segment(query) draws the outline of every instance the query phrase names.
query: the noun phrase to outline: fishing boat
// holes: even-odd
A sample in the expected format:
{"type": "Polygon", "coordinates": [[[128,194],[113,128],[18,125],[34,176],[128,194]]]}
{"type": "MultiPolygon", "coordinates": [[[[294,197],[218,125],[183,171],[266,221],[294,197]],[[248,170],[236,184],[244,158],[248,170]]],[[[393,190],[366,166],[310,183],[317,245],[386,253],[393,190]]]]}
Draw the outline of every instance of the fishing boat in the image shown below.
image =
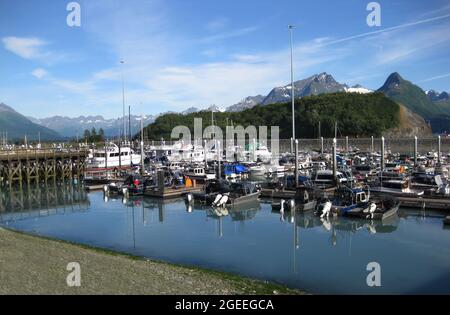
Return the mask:
{"type": "Polygon", "coordinates": [[[126,177],[124,181],[118,182],[113,182],[109,184],[104,186],[104,190],[105,194],[115,194],[127,196],[128,195],[141,195],[145,192],[147,185],[150,181],[146,178],[140,175],[133,174],[126,177]]]}
{"type": "Polygon", "coordinates": [[[128,169],[140,163],[141,157],[140,155],[134,153],[134,151],[128,146],[119,146],[114,143],[108,143],[104,148],[92,150],[91,155],[86,161],[86,165],[85,172],[92,172],[128,169]]]}
{"type": "Polygon", "coordinates": [[[366,191],[361,188],[350,188],[343,186],[336,190],[332,200],[326,200],[319,205],[315,214],[323,217],[327,217],[331,214],[335,214],[341,216],[349,216],[374,220],[382,220],[387,218],[396,214],[400,206],[400,202],[393,198],[386,198],[375,200],[370,198],[370,191],[366,191]]]}
{"type": "Polygon", "coordinates": [[[296,188],[296,190],[292,199],[288,200],[282,199],[278,202],[272,202],[272,210],[282,211],[286,210],[291,211],[293,210],[302,212],[311,211],[315,209],[317,205],[317,201],[314,196],[315,194],[313,188],[302,187],[296,188]]]}
{"type": "Polygon", "coordinates": [[[314,179],[314,181],[315,185],[320,188],[327,188],[335,186],[337,180],[338,185],[339,184],[346,184],[348,181],[344,174],[341,172],[336,172],[336,181],[333,175],[333,171],[331,170],[320,170],[316,172],[314,179]]]}
{"type": "Polygon", "coordinates": [[[184,172],[184,175],[190,178],[191,179],[200,181],[205,182],[203,181],[211,180],[216,178],[216,174],[213,172],[206,171],[204,167],[194,166],[190,166],[192,167],[188,167],[184,172]]]}
{"type": "Polygon", "coordinates": [[[230,184],[229,189],[226,193],[219,193],[216,197],[212,204],[213,207],[220,207],[231,206],[233,207],[237,205],[249,202],[253,202],[257,200],[260,194],[260,188],[257,184],[250,182],[238,182],[230,184]]]}
{"type": "Polygon", "coordinates": [[[380,180],[379,182],[375,182],[370,185],[370,192],[379,196],[384,196],[405,197],[420,197],[424,195],[424,190],[411,188],[410,183],[410,178],[399,178],[401,179],[396,179],[380,180]]]}
{"type": "Polygon", "coordinates": [[[384,200],[374,201],[372,200],[367,208],[363,209],[357,209],[351,210],[346,213],[347,216],[351,216],[365,219],[376,220],[384,220],[397,214],[399,208],[402,203],[394,199],[386,199],[384,200]]]}
{"type": "Polygon", "coordinates": [[[242,179],[246,177],[248,174],[248,170],[243,164],[237,163],[225,163],[227,164],[222,164],[222,173],[225,178],[225,179],[233,181],[238,179],[242,179]]]}
{"type": "Polygon", "coordinates": [[[207,205],[211,205],[216,198],[217,194],[224,194],[230,191],[229,185],[230,185],[228,181],[222,180],[213,179],[206,182],[204,190],[200,192],[196,192],[188,193],[185,197],[185,201],[189,203],[198,203],[207,205]]]}

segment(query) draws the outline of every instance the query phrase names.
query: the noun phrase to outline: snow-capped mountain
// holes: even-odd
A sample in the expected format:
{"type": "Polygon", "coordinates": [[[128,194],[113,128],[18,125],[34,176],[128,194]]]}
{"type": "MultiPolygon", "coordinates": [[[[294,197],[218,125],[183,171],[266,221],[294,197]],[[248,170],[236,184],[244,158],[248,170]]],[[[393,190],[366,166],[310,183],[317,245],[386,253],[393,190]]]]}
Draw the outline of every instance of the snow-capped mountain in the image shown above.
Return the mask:
{"type": "MultiPolygon", "coordinates": [[[[97,132],[101,128],[104,130],[106,137],[118,136],[123,128],[123,122],[122,118],[105,119],[101,114],[96,116],[81,116],[73,118],[62,116],[56,116],[40,119],[28,117],[32,122],[51,129],[54,130],[64,137],[73,137],[77,136],[81,137],[86,129],[96,128],[97,132]]],[[[141,116],[131,115],[130,122],[132,133],[137,131],[140,127],[141,116]]],[[[143,118],[145,126],[151,123],[155,120],[156,116],[150,115],[145,115],[143,118]]],[[[125,117],[126,128],[128,129],[128,116],[125,117]]]]}
{"type": "Polygon", "coordinates": [[[434,102],[444,101],[448,101],[450,98],[448,93],[446,92],[445,91],[440,93],[434,90],[428,90],[430,91],[426,91],[426,93],[429,99],[434,102]]]}
{"type": "Polygon", "coordinates": [[[208,111],[221,112],[225,112],[225,109],[221,107],[218,106],[218,105],[212,104],[214,105],[211,105],[205,109],[202,109],[202,111],[208,111]]]}
{"type": "Polygon", "coordinates": [[[181,112],[181,114],[186,115],[197,112],[201,109],[199,109],[196,107],[191,107],[181,112]]]}
{"type": "MultiPolygon", "coordinates": [[[[344,92],[348,89],[347,85],[338,83],[333,77],[325,72],[314,75],[305,79],[294,82],[294,93],[295,97],[302,97],[312,95],[316,95],[325,93],[344,92]]],[[[261,104],[265,105],[274,103],[287,102],[291,99],[291,84],[281,87],[277,87],[272,90],[262,102],[261,104]]]]}
{"type": "Polygon", "coordinates": [[[262,103],[265,98],[266,97],[262,95],[258,95],[256,96],[250,96],[243,99],[239,102],[235,104],[228,107],[227,107],[226,111],[229,112],[237,112],[242,111],[246,109],[252,108],[257,105],[261,103],[262,103]]]}

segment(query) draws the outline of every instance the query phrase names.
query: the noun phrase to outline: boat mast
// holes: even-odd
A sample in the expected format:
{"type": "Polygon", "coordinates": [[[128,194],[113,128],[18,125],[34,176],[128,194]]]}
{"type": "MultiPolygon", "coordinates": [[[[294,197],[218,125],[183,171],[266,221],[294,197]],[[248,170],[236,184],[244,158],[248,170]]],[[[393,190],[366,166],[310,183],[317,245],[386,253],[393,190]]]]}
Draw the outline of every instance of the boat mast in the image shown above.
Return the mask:
{"type": "Polygon", "coordinates": [[[291,92],[292,112],[292,139],[295,139],[295,103],[294,80],[293,59],[293,47],[292,30],[294,27],[293,25],[289,25],[288,28],[289,28],[290,36],[290,49],[291,53],[290,57],[291,69],[291,92]]]}
{"type": "Polygon", "coordinates": [[[128,111],[128,130],[129,140],[131,143],[132,138],[131,129],[131,107],[129,104],[128,111]]]}
{"type": "Polygon", "coordinates": [[[144,138],[143,133],[144,135],[143,120],[143,116],[141,113],[141,120],[140,124],[141,130],[141,139],[140,143],[141,155],[141,175],[144,175],[144,138]]]}

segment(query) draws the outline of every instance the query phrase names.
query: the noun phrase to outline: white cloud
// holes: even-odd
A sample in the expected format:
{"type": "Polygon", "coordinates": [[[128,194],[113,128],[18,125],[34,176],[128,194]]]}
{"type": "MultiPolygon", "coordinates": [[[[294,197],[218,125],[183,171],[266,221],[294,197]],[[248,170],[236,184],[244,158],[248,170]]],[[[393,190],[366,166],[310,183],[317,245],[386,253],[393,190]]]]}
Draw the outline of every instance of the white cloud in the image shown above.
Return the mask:
{"type": "Polygon", "coordinates": [[[1,38],[5,48],[6,49],[23,58],[28,59],[34,59],[43,57],[46,54],[42,52],[42,47],[46,45],[46,42],[38,38],[33,37],[31,38],[22,38],[12,36],[8,37],[1,38]]]}
{"type": "Polygon", "coordinates": [[[49,42],[39,38],[35,37],[19,37],[11,36],[2,38],[2,41],[5,49],[13,53],[22,58],[29,60],[36,60],[43,63],[47,65],[53,65],[62,62],[78,60],[80,58],[76,54],[70,53],[58,52],[47,49],[49,42]]]}
{"type": "Polygon", "coordinates": [[[41,79],[45,77],[48,73],[45,69],[41,68],[38,68],[34,69],[31,73],[33,76],[39,79],[41,79]]]}
{"type": "Polygon", "coordinates": [[[219,17],[209,21],[206,25],[206,30],[210,31],[211,32],[215,32],[224,28],[229,24],[229,19],[224,17],[219,17]]]}

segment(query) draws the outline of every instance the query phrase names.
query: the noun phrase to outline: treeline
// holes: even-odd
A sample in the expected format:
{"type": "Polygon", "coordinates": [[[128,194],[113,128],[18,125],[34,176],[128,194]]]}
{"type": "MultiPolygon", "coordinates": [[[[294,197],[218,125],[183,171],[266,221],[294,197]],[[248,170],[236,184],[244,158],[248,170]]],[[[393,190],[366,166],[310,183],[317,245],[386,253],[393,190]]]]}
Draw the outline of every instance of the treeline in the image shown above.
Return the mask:
{"type": "Polygon", "coordinates": [[[90,130],[87,129],[84,131],[83,138],[85,141],[90,143],[101,142],[105,141],[105,138],[104,131],[101,127],[98,132],[98,134],[95,127],[94,127],[90,130]]]}
{"type": "MultiPolygon", "coordinates": [[[[304,97],[296,100],[295,111],[296,138],[315,138],[319,136],[319,121],[321,126],[320,131],[322,137],[334,137],[335,123],[337,123],[338,135],[354,137],[372,136],[380,136],[384,131],[398,126],[400,109],[399,105],[385,96],[381,93],[362,94],[352,93],[335,93],[304,97]]],[[[220,126],[225,133],[226,124],[246,127],[250,125],[259,126],[280,126],[280,138],[289,139],[292,135],[292,122],[291,103],[257,106],[241,112],[220,112],[214,113],[214,124],[220,126]]],[[[146,127],[144,133],[149,139],[158,140],[163,138],[169,141],[173,127],[181,125],[189,127],[193,135],[194,118],[203,118],[203,128],[211,124],[211,112],[203,111],[186,115],[178,114],[168,114],[158,117],[155,122],[146,127]]]]}

